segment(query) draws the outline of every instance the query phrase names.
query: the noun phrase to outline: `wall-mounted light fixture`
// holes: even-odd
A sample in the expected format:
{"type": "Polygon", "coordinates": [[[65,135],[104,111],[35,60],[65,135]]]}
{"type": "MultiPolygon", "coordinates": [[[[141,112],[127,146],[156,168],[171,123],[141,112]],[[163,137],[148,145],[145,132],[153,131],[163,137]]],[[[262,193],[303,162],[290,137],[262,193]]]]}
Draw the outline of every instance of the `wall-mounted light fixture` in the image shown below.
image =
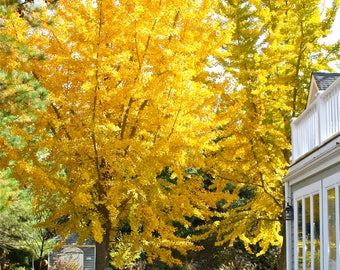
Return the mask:
{"type": "Polygon", "coordinates": [[[286,221],[291,220],[295,219],[294,218],[294,211],[292,206],[288,203],[287,202],[287,206],[285,208],[285,219],[286,221]]]}

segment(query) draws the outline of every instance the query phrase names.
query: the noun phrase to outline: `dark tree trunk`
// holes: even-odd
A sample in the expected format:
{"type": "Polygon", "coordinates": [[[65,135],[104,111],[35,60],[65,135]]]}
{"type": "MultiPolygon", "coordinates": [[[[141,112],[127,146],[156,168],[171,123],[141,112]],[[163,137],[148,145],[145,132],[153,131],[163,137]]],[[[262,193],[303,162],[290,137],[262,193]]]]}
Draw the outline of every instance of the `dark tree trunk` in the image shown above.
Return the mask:
{"type": "Polygon", "coordinates": [[[100,243],[96,242],[96,270],[104,270],[108,267],[110,266],[110,237],[111,223],[109,217],[109,212],[107,208],[103,205],[101,205],[97,208],[105,219],[105,223],[103,225],[105,233],[104,233],[103,237],[103,241],[100,243]]]}
{"type": "Polygon", "coordinates": [[[286,268],[286,234],[285,219],[283,218],[284,219],[280,222],[284,224],[282,225],[283,235],[283,242],[281,248],[280,260],[279,261],[278,270],[285,270],[286,268]]]}
{"type": "Polygon", "coordinates": [[[103,242],[101,243],[96,243],[96,270],[105,270],[106,267],[109,267],[110,263],[109,254],[109,240],[107,235],[104,235],[103,242]]]}

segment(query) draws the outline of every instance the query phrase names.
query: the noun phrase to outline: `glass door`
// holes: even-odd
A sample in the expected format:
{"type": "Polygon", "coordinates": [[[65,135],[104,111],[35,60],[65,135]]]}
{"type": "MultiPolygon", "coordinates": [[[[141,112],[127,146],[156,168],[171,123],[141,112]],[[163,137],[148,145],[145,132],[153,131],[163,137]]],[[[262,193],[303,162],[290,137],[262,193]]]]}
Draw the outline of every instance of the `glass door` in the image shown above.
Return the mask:
{"type": "Polygon", "coordinates": [[[293,228],[293,260],[294,270],[340,270],[340,169],[339,171],[315,183],[299,189],[293,192],[294,215],[293,228]]]}
{"type": "Polygon", "coordinates": [[[320,240],[320,203],[321,181],[294,192],[294,209],[296,209],[294,216],[294,269],[305,270],[317,270],[321,269],[320,256],[321,249],[320,240]]]}
{"type": "Polygon", "coordinates": [[[325,262],[324,260],[325,270],[335,270],[340,269],[340,172],[333,175],[324,179],[323,187],[324,201],[323,199],[324,207],[325,211],[323,216],[324,228],[324,238],[325,254],[324,253],[325,262]]]}

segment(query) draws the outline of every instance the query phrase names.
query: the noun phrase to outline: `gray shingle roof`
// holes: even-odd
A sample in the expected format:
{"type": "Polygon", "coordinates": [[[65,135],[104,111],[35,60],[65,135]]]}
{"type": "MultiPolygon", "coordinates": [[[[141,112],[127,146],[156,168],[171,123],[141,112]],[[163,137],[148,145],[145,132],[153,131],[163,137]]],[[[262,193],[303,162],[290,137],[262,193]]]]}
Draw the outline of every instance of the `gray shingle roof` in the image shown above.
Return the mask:
{"type": "MultiPolygon", "coordinates": [[[[66,245],[70,245],[77,244],[78,237],[78,235],[76,234],[70,234],[67,238],[65,243],[66,245]]],[[[95,243],[96,242],[92,239],[88,239],[83,243],[78,243],[80,245],[94,245],[95,243]]]]}
{"type": "Polygon", "coordinates": [[[314,75],[315,80],[320,91],[323,91],[327,89],[334,81],[340,77],[340,73],[336,73],[318,72],[313,72],[313,77],[314,75]]]}

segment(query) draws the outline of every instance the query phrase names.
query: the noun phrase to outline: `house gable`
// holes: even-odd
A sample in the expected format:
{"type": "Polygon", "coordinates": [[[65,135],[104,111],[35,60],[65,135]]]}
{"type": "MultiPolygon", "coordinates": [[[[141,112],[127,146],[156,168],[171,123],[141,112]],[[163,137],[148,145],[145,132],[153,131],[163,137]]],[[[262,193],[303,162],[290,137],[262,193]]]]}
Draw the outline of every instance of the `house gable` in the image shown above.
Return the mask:
{"type": "Polygon", "coordinates": [[[319,93],[319,91],[324,91],[339,78],[340,78],[340,73],[317,72],[313,72],[311,76],[310,86],[307,104],[307,107],[311,105],[314,101],[319,93]]]}

